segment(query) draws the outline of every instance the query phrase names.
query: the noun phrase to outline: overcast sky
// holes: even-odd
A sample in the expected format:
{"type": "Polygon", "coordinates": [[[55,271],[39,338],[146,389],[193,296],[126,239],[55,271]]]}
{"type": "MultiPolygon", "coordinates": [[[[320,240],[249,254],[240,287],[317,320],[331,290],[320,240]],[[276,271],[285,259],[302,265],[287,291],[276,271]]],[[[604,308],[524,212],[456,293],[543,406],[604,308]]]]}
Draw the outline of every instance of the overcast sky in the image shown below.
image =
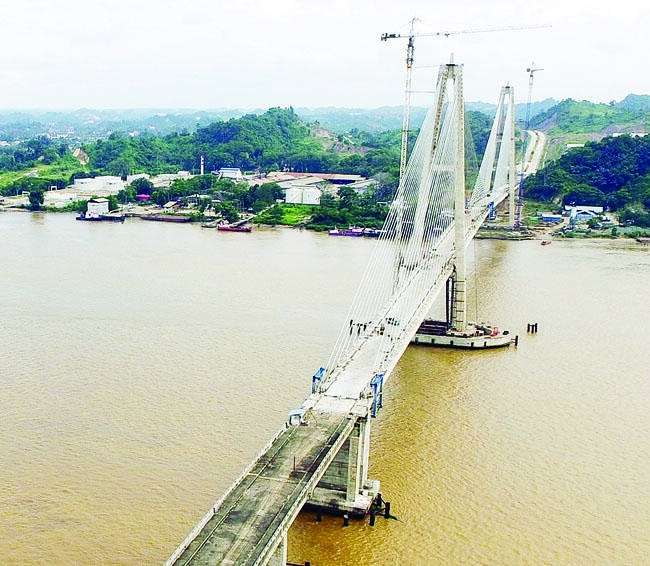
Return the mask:
{"type": "MultiPolygon", "coordinates": [[[[415,31],[426,32],[444,30],[552,23],[552,29],[461,35],[448,39],[417,38],[416,65],[425,66],[446,62],[451,51],[464,67],[466,100],[496,102],[500,86],[510,80],[519,101],[527,98],[527,67],[533,61],[545,70],[536,75],[533,99],[568,98],[608,101],[631,93],[649,94],[650,10],[642,0],[544,0],[525,2],[521,0],[455,0],[448,2],[432,0],[265,0],[0,0],[1,29],[0,40],[0,108],[221,108],[265,108],[271,106],[340,106],[369,108],[403,103],[405,40],[378,41],[382,32],[407,32],[410,18],[420,18],[415,31]]],[[[432,69],[416,70],[414,89],[430,90],[434,75],[432,69]]],[[[426,97],[419,95],[413,102],[426,103],[426,97]]]]}

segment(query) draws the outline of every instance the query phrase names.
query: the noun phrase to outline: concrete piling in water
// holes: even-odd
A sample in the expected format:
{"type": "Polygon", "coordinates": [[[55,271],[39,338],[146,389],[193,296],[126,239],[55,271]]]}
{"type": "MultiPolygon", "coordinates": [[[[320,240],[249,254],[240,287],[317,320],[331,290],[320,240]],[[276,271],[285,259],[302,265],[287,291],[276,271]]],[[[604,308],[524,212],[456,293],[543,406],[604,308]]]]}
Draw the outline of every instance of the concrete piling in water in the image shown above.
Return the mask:
{"type": "Polygon", "coordinates": [[[375,513],[374,509],[371,509],[370,512],[370,517],[369,522],[370,526],[374,526],[376,518],[375,517],[375,513]]]}
{"type": "Polygon", "coordinates": [[[322,522],[322,508],[320,507],[317,508],[316,517],[316,522],[322,522]]]}
{"type": "Polygon", "coordinates": [[[391,518],[390,517],[390,502],[385,502],[384,517],[387,519],[391,518]]]}
{"type": "Polygon", "coordinates": [[[344,527],[348,527],[349,525],[349,516],[347,513],[343,515],[343,525],[344,527]]]}
{"type": "Polygon", "coordinates": [[[517,347],[518,345],[518,339],[519,339],[518,335],[516,336],[515,337],[514,342],[514,346],[517,347]]]}

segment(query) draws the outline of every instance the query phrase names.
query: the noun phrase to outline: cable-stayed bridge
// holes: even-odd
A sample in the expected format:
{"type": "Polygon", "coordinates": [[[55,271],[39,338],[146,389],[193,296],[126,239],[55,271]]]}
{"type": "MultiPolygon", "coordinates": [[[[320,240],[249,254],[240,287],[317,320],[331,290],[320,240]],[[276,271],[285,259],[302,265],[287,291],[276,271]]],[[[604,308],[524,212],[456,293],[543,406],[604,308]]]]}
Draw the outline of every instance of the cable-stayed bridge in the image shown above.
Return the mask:
{"type": "Polygon", "coordinates": [[[379,482],[367,478],[371,419],[382,405],[382,387],[450,278],[454,289],[453,331],[461,335],[468,331],[465,303],[465,249],[483,222],[506,197],[510,196],[510,221],[514,225],[516,174],[514,139],[514,99],[512,87],[502,87],[498,108],[475,185],[469,196],[466,189],[462,66],[451,64],[440,67],[434,102],[424,122],[376,245],[328,362],[313,377],[312,394],[221,497],[167,561],[166,565],[285,565],[287,557],[286,533],[305,503],[353,513],[366,513],[379,492],[379,482]]]}

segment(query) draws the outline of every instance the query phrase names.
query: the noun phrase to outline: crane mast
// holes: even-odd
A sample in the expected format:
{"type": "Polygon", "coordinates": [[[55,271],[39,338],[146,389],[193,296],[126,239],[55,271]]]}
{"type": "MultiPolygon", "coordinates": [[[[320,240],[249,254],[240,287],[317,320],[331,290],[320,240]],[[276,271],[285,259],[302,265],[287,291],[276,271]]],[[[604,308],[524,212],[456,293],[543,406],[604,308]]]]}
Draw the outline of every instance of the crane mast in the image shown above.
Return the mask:
{"type": "Polygon", "coordinates": [[[530,119],[532,96],[534,77],[534,73],[543,70],[542,68],[535,68],[534,61],[526,71],[529,75],[529,83],[527,104],[526,111],[526,117],[525,128],[523,136],[522,161],[519,183],[519,191],[517,205],[517,215],[515,225],[518,228],[521,224],[521,213],[523,206],[523,198],[524,194],[523,185],[526,164],[525,162],[529,136],[528,131],[530,127],[530,119]]]}
{"type": "Polygon", "coordinates": [[[416,37],[443,37],[447,38],[452,35],[483,33],[503,31],[514,31],[552,27],[548,24],[520,26],[493,27],[468,29],[462,30],[447,30],[414,34],[414,25],[417,19],[413,18],[410,23],[410,29],[408,37],[398,33],[383,33],[380,38],[382,40],[408,38],[406,61],[406,79],[401,143],[400,164],[400,181],[404,174],[406,167],[408,155],[408,136],[410,116],[410,105],[412,77],[412,72],[414,60],[414,41],[416,37]]]}
{"type": "Polygon", "coordinates": [[[406,74],[405,95],[401,142],[400,165],[399,174],[401,179],[405,172],[407,162],[408,148],[408,136],[410,117],[410,106],[412,75],[412,70],[414,59],[414,44],[415,36],[413,32],[415,23],[418,19],[412,18],[410,32],[408,39],[406,61],[406,74]]]}

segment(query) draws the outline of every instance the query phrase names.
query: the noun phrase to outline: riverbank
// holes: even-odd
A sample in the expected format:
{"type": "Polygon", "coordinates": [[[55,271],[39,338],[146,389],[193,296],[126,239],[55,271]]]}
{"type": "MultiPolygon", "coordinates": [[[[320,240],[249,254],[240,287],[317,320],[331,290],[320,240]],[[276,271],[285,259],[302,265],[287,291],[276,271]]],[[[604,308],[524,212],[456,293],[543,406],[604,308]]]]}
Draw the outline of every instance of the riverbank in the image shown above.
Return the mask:
{"type": "MultiPolygon", "coordinates": [[[[612,235],[612,227],[605,230],[584,230],[569,232],[563,231],[562,225],[531,226],[521,230],[515,230],[503,225],[487,225],[482,226],[475,236],[475,240],[493,240],[514,241],[537,240],[566,240],[570,239],[589,240],[634,240],[643,245],[648,245],[647,239],[650,238],[650,230],[636,227],[619,227],[619,232],[612,235]]],[[[222,219],[221,215],[201,214],[197,211],[177,212],[164,212],[158,207],[124,207],[114,214],[124,214],[127,219],[139,218],[158,219],[164,215],[163,220],[167,220],[172,223],[215,223],[222,219]]],[[[283,223],[255,222],[256,214],[240,214],[240,219],[235,223],[249,223],[258,228],[265,227],[269,228],[304,229],[316,232],[324,232],[318,228],[310,228],[309,224],[297,220],[301,217],[292,216],[292,223],[283,223]]],[[[0,206],[0,212],[16,212],[40,214],[53,214],[60,215],[64,214],[77,215],[73,210],[48,207],[33,212],[26,206],[0,206]]]]}

